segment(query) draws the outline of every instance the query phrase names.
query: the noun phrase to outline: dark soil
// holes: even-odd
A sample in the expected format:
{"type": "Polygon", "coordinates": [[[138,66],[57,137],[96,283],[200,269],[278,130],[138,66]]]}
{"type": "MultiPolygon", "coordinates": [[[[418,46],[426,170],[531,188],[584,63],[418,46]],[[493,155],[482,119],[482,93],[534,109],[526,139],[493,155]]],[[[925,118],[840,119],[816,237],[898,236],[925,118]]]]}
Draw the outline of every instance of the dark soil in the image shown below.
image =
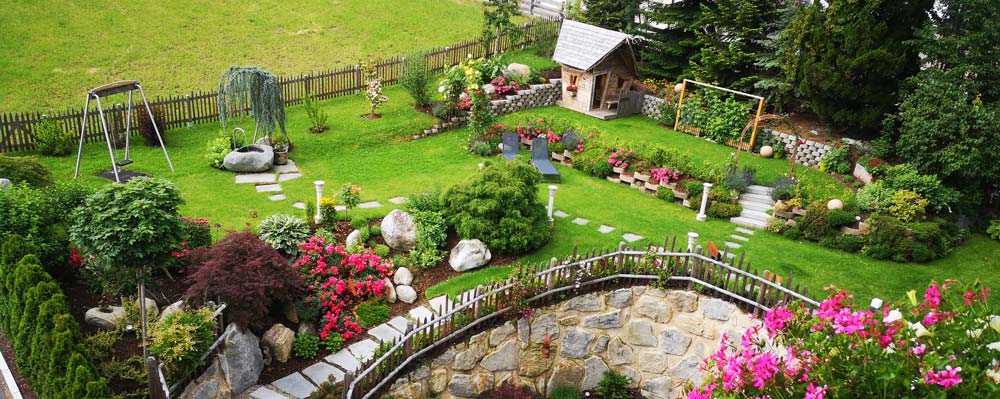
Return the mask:
{"type": "Polygon", "coordinates": [[[369,120],[373,120],[381,118],[383,116],[380,114],[374,113],[370,113],[368,114],[364,114],[360,116],[362,117],[369,120]]]}
{"type": "Polygon", "coordinates": [[[561,69],[557,68],[552,68],[554,69],[551,69],[539,72],[539,75],[544,78],[548,80],[549,79],[561,78],[561,69]]]}
{"type": "MultiPolygon", "coordinates": [[[[22,396],[25,399],[37,399],[38,397],[35,393],[31,384],[20,376],[15,364],[16,356],[10,342],[5,337],[0,334],[0,349],[7,364],[22,396]]],[[[9,389],[4,381],[0,380],[0,395],[6,395],[4,388],[9,389]]]]}
{"type": "Polygon", "coordinates": [[[418,106],[414,104],[413,109],[419,112],[432,116],[434,116],[433,112],[433,108],[440,103],[433,103],[423,106],[418,106]]]}
{"type": "MultiPolygon", "coordinates": [[[[150,175],[125,169],[119,168],[118,173],[121,184],[126,182],[133,178],[140,177],[153,177],[150,175]]],[[[107,179],[111,181],[115,181],[115,176],[113,170],[109,169],[96,174],[96,176],[101,177],[107,179]]]]}

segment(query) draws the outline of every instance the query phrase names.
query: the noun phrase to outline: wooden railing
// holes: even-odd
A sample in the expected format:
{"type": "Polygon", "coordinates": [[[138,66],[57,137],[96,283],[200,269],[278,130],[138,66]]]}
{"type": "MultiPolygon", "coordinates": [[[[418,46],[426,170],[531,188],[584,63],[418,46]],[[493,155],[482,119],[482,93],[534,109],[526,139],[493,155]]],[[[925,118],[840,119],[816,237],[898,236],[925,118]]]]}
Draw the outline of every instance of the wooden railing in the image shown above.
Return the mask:
{"type": "MultiPolygon", "coordinates": [[[[447,66],[457,64],[468,56],[482,57],[555,39],[558,35],[559,24],[557,20],[534,19],[517,28],[513,34],[504,33],[498,41],[485,42],[479,38],[464,41],[425,52],[429,68],[434,72],[440,72],[447,66]]],[[[279,77],[286,105],[299,104],[307,94],[323,99],[356,94],[366,87],[359,68],[355,65],[332,70],[279,77]]],[[[168,129],[216,120],[218,116],[217,91],[192,91],[191,94],[150,98],[150,105],[162,112],[162,121],[168,129]]],[[[33,127],[44,118],[42,112],[0,113],[0,153],[35,149],[33,127]]],[[[403,75],[406,57],[396,56],[382,60],[376,64],[376,70],[384,85],[395,84],[403,75]]],[[[66,133],[78,138],[84,110],[71,108],[65,111],[49,113],[48,117],[56,120],[66,133]]],[[[126,108],[119,104],[106,105],[105,115],[112,135],[121,135],[125,130],[125,118],[126,108]]],[[[88,112],[86,142],[104,141],[100,126],[99,115],[93,109],[88,112]]],[[[133,112],[142,111],[137,108],[133,112]]]]}
{"type": "MultiPolygon", "coordinates": [[[[782,284],[761,277],[740,254],[735,265],[725,263],[705,255],[699,246],[692,251],[678,250],[676,239],[667,238],[661,248],[651,246],[643,250],[629,248],[622,242],[616,251],[590,252],[583,256],[573,255],[534,266],[527,278],[514,276],[503,282],[477,288],[462,294],[456,306],[440,310],[440,316],[416,326],[410,323],[403,336],[390,342],[391,347],[364,361],[358,373],[350,372],[345,376],[343,399],[368,399],[377,395],[416,360],[471,331],[492,325],[506,318],[520,317],[511,312],[526,300],[530,306],[537,307],[558,299],[558,293],[600,290],[631,283],[652,284],[665,287],[692,289],[732,302],[742,309],[759,315],[779,304],[795,301],[814,307],[820,304],[808,296],[808,289],[792,288],[792,275],[782,284]],[[514,292],[522,293],[529,291],[528,298],[523,298],[514,292]]],[[[727,259],[728,254],[723,251],[718,259],[727,259]]]]}

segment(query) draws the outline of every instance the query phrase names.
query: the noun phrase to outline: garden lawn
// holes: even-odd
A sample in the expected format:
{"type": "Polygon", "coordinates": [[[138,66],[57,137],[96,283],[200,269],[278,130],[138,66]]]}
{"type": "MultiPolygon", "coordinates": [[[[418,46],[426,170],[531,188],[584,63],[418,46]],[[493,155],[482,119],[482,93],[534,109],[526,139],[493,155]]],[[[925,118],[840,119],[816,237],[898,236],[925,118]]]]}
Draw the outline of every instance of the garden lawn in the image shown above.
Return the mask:
{"type": "Polygon", "coordinates": [[[222,72],[231,65],[258,65],[278,75],[301,74],[356,64],[362,57],[403,55],[411,50],[424,50],[478,37],[482,21],[482,2],[473,0],[437,0],[403,1],[394,0],[336,1],[307,0],[287,2],[277,0],[247,1],[144,0],[124,2],[101,0],[82,3],[66,0],[40,2],[6,1],[0,22],[4,28],[0,40],[0,101],[1,112],[58,110],[80,107],[86,90],[113,81],[133,78],[142,82],[147,94],[154,97],[214,89],[222,72]]]}
{"type": "MultiPolygon", "coordinates": [[[[379,200],[385,207],[351,211],[351,215],[382,216],[393,208],[387,200],[392,197],[446,188],[471,176],[483,159],[465,150],[470,132],[465,128],[414,141],[408,137],[433,123],[431,117],[413,110],[404,91],[396,86],[385,90],[391,101],[380,110],[384,117],[373,122],[359,117],[365,110],[362,98],[353,96],[321,102],[329,116],[331,130],[318,135],[305,133],[309,123],[301,106],[288,108],[290,135],[296,146],[291,155],[306,176],[282,184],[288,200],[273,202],[249,185],[234,185],[234,174],[209,167],[203,156],[206,144],[218,131],[218,124],[210,123],[191,129],[173,129],[168,134],[168,144],[178,173],[170,175],[158,148],[136,146],[130,168],[168,178],[177,184],[187,202],[181,213],[191,217],[205,217],[232,230],[255,225],[262,217],[281,212],[305,217],[304,212],[291,207],[292,201],[308,201],[314,198],[313,180],[325,180],[328,196],[347,182],[361,186],[363,201],[379,200]]],[[[760,230],[742,246],[756,271],[767,269],[785,276],[794,271],[795,281],[808,287],[814,296],[823,296],[822,287],[833,285],[851,290],[865,301],[872,296],[898,300],[909,289],[919,288],[932,279],[956,278],[969,281],[979,278],[988,285],[1000,288],[1000,244],[977,235],[947,257],[928,264],[898,264],[824,248],[812,243],[792,240],[760,230]]],[[[679,205],[663,201],[621,185],[597,179],[570,168],[557,166],[563,178],[556,195],[556,208],[569,213],[571,217],[556,220],[553,239],[538,252],[522,257],[524,262],[543,262],[569,254],[577,246],[580,250],[616,248],[625,232],[647,237],[633,245],[660,244],[666,236],[678,236],[680,241],[691,230],[700,234],[699,243],[715,242],[720,248],[737,227],[725,220],[695,221],[695,212],[679,205]],[[596,230],[601,223],[617,228],[613,233],[601,234],[596,230]],[[575,216],[590,220],[583,226],[570,223],[575,216]]],[[[550,107],[522,112],[509,118],[545,116],[565,118],[600,127],[613,137],[660,142],[687,151],[694,160],[704,156],[727,157],[731,149],[663,128],[640,116],[605,122],[550,107]]],[[[453,294],[506,276],[512,267],[490,267],[468,273],[429,289],[426,295],[453,294]]],[[[86,145],[82,180],[90,184],[108,184],[106,180],[91,175],[108,167],[106,148],[101,143],[86,145]]],[[[73,176],[73,157],[41,158],[57,179],[68,180],[73,176]]],[[[787,163],[747,156],[745,162],[759,163],[759,179],[776,178],[787,163]]],[[[817,171],[803,169],[798,174],[821,181],[833,179],[817,171]]],[[[547,185],[538,185],[539,202],[547,202],[547,185]]]]}

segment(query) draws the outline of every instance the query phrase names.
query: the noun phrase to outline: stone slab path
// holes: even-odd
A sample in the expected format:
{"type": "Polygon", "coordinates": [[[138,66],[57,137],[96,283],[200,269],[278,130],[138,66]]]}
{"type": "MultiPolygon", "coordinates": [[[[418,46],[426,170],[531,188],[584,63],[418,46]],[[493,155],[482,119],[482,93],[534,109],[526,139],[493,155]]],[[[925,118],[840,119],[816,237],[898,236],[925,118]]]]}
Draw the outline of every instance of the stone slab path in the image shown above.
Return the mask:
{"type": "MultiPolygon", "coordinates": [[[[288,163],[284,165],[276,165],[269,172],[236,174],[234,180],[236,184],[251,184],[255,185],[255,191],[259,193],[264,193],[268,195],[268,200],[273,201],[283,201],[287,199],[280,184],[280,183],[302,177],[303,175],[293,160],[288,160],[288,163]]],[[[300,209],[305,209],[305,203],[297,202],[292,205],[300,209]]]]}

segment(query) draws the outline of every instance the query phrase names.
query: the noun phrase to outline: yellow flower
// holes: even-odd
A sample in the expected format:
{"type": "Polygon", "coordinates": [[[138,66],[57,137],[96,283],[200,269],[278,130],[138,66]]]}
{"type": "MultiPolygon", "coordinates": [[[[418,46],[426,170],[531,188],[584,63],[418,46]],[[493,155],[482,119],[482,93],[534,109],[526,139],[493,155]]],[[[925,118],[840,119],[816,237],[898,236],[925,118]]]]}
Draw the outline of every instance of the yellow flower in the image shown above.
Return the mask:
{"type": "Polygon", "coordinates": [[[320,202],[321,206],[335,206],[337,203],[335,199],[331,197],[323,197],[320,202]]]}
{"type": "Polygon", "coordinates": [[[992,328],[997,332],[1000,333],[1000,316],[994,315],[990,316],[989,326],[992,328]]]}
{"type": "Polygon", "coordinates": [[[925,336],[929,336],[934,335],[928,330],[919,322],[916,323],[910,324],[910,328],[914,330],[917,338],[925,336]]]}
{"type": "Polygon", "coordinates": [[[912,305],[915,306],[918,304],[916,297],[916,292],[915,290],[911,290],[906,293],[906,294],[912,305]]]}

